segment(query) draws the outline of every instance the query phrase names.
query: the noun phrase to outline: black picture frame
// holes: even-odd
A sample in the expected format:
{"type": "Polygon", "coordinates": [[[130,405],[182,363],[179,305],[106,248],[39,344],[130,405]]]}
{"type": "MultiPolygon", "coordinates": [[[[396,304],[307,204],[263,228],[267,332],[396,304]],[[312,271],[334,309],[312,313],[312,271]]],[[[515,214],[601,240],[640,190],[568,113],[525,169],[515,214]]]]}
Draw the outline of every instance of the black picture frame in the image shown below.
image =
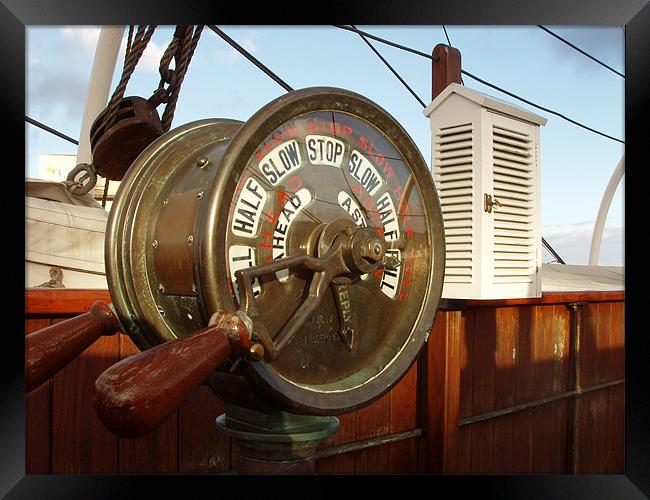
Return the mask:
{"type": "MultiPolygon", "coordinates": [[[[562,498],[581,499],[642,498],[650,494],[650,394],[647,356],[650,352],[641,311],[646,292],[643,285],[647,272],[644,264],[645,208],[640,190],[645,188],[643,170],[649,168],[644,127],[650,113],[650,7],[645,0],[610,1],[606,0],[550,0],[542,2],[530,0],[489,0],[421,2],[413,0],[319,4],[319,9],[308,9],[303,1],[269,4],[211,3],[200,0],[144,2],[128,1],[3,0],[0,4],[0,61],[4,67],[0,80],[0,114],[4,126],[0,141],[6,161],[3,200],[9,211],[3,220],[5,229],[4,264],[9,270],[10,284],[4,286],[3,302],[11,326],[4,334],[2,390],[2,414],[0,418],[0,494],[9,498],[110,498],[128,496],[146,485],[148,497],[164,491],[167,497],[176,492],[219,495],[235,482],[252,495],[267,495],[267,490],[256,490],[236,476],[119,476],[25,476],[24,342],[20,334],[17,310],[24,309],[24,275],[11,269],[25,257],[18,207],[24,207],[23,193],[16,187],[25,181],[20,176],[21,165],[25,165],[24,149],[25,133],[25,26],[32,25],[156,23],[161,24],[197,23],[230,24],[388,24],[575,25],[626,25],[625,138],[626,142],[625,225],[628,229],[625,247],[626,285],[626,430],[625,475],[535,476],[482,476],[354,477],[355,482],[374,487],[392,486],[412,495],[419,494],[407,482],[418,481],[432,495],[474,492],[482,498],[562,498]]],[[[302,489],[276,487],[275,493],[289,494],[302,489]]],[[[323,477],[309,480],[323,483],[323,477]]]]}

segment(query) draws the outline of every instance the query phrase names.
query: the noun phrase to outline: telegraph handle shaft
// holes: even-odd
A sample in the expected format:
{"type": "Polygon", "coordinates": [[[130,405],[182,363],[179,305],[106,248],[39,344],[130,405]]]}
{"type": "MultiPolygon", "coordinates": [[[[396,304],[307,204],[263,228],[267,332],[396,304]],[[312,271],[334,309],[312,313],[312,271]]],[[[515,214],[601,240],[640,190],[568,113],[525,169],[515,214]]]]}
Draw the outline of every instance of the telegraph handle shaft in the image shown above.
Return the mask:
{"type": "Polygon", "coordinates": [[[243,321],[234,312],[223,310],[213,314],[208,327],[126,358],[103,372],[95,383],[93,404],[100,419],[108,429],[119,437],[136,438],[146,435],[165,421],[180,405],[232,352],[245,355],[251,347],[249,331],[243,321]]]}
{"type": "Polygon", "coordinates": [[[105,302],[98,301],[93,304],[88,312],[29,334],[26,338],[26,392],[31,392],[53,376],[98,339],[102,336],[111,336],[120,330],[119,322],[111,309],[105,302]]]}

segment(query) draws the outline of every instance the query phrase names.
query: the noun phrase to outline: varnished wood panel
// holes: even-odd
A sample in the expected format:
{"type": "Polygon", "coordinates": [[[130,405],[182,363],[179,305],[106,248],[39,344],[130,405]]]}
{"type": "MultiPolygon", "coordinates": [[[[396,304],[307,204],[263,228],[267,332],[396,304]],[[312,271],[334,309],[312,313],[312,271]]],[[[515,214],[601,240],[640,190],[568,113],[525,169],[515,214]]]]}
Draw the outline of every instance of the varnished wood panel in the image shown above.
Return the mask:
{"type": "Polygon", "coordinates": [[[530,401],[535,398],[535,368],[533,360],[534,339],[533,336],[533,323],[534,307],[520,307],[518,313],[518,321],[515,358],[515,375],[516,379],[515,396],[515,402],[518,404],[530,401]]]}
{"type": "Polygon", "coordinates": [[[50,316],[61,315],[74,315],[84,313],[88,311],[94,302],[99,300],[108,303],[112,302],[108,290],[64,289],[46,289],[30,288],[25,290],[25,304],[26,312],[31,315],[36,315],[41,314],[50,316]]]}
{"type": "MultiPolygon", "coordinates": [[[[390,404],[389,434],[393,434],[412,430],[417,427],[418,398],[418,362],[416,361],[397,385],[389,394],[390,404]]],[[[389,473],[409,473],[417,470],[418,462],[416,442],[412,439],[389,444],[389,473]]]]}
{"type": "Polygon", "coordinates": [[[515,440],[515,423],[517,416],[516,414],[509,414],[493,420],[493,441],[494,443],[492,456],[493,464],[492,471],[494,474],[511,473],[514,469],[515,451],[519,445],[515,440]]]}
{"type": "MultiPolygon", "coordinates": [[[[357,426],[356,421],[357,411],[337,416],[340,423],[339,430],[331,437],[321,443],[319,449],[325,449],[355,442],[357,426]]],[[[356,452],[349,452],[343,454],[324,458],[316,461],[316,472],[319,474],[354,474],[355,470],[356,452]]]]}
{"type": "Polygon", "coordinates": [[[579,400],[579,424],[578,443],[579,456],[577,473],[588,474],[621,474],[624,470],[624,385],[619,385],[614,387],[585,394],[579,400]]]}
{"type": "Polygon", "coordinates": [[[52,471],[56,474],[118,474],[118,447],[117,438],[106,429],[96,415],[91,401],[94,381],[107,368],[118,361],[118,345],[119,336],[102,337],[51,379],[52,387],[52,471]]]}
{"type": "MultiPolygon", "coordinates": [[[[26,395],[25,403],[26,417],[25,427],[26,439],[25,445],[26,459],[26,474],[46,474],[51,473],[51,463],[50,459],[51,449],[51,421],[50,404],[51,382],[49,380],[38,388],[26,395]]],[[[25,333],[27,334],[51,325],[51,319],[26,319],[25,324],[25,333]]]]}
{"type": "Polygon", "coordinates": [[[494,362],[495,360],[495,386],[494,405],[495,409],[501,409],[515,404],[516,386],[516,379],[515,374],[517,339],[518,317],[519,308],[513,307],[496,308],[496,321],[497,323],[494,362]]]}
{"type": "Polygon", "coordinates": [[[224,413],[225,409],[224,405],[207,386],[202,386],[196,389],[178,410],[178,434],[179,438],[178,461],[179,473],[187,473],[196,474],[225,472],[231,468],[230,453],[230,439],[218,430],[215,422],[217,417],[224,413]]]}
{"type": "Polygon", "coordinates": [[[569,383],[569,339],[570,335],[569,318],[569,311],[564,305],[548,305],[533,307],[532,350],[532,362],[534,366],[534,393],[536,398],[547,397],[570,390],[569,383]]]}
{"type": "Polygon", "coordinates": [[[532,472],[542,474],[555,474],[567,472],[567,427],[570,416],[569,408],[570,400],[559,400],[535,408],[533,414],[533,435],[532,472]]]}
{"type": "MultiPolygon", "coordinates": [[[[563,300],[594,299],[584,307],[580,351],[582,387],[624,378],[624,293],[600,294],[546,294],[540,299],[475,304],[470,300],[464,310],[440,310],[423,354],[424,366],[415,365],[393,391],[366,408],[340,417],[340,431],[320,447],[325,448],[416,428],[418,404],[422,405],[424,436],[318,460],[318,473],[408,473],[422,470],[422,462],[426,462],[426,472],[519,473],[561,473],[569,471],[571,398],[473,424],[458,426],[459,419],[571,390],[571,346],[569,312],[563,300]],[[417,443],[425,443],[419,455],[417,443]]],[[[238,468],[239,454],[237,445],[215,430],[213,423],[223,407],[207,388],[199,388],[157,432],[142,441],[119,440],[107,431],[94,414],[90,401],[92,383],[103,370],[122,357],[138,350],[122,335],[101,339],[45,385],[27,396],[27,470],[36,473],[216,473],[238,468]]],[[[579,402],[578,439],[580,473],[623,472],[623,385],[582,395],[579,402]]],[[[47,326],[54,317],[58,320],[87,311],[95,300],[111,301],[106,291],[28,290],[26,332],[47,326]]]]}
{"type": "Polygon", "coordinates": [[[513,432],[515,446],[513,448],[512,473],[519,474],[529,474],[533,473],[534,435],[534,409],[528,410],[512,414],[513,432]]]}
{"type": "MultiPolygon", "coordinates": [[[[119,439],[119,473],[124,474],[174,474],[178,472],[178,442],[177,429],[178,411],[173,414],[160,426],[151,433],[138,439],[119,439]]],[[[126,335],[120,335],[120,359],[136,354],[140,351],[126,335]]]]}
{"type": "Polygon", "coordinates": [[[461,352],[459,389],[459,418],[464,418],[472,415],[472,392],[473,388],[474,332],[473,324],[474,310],[469,309],[461,312],[459,324],[459,339],[461,352]]]}
{"type": "Polygon", "coordinates": [[[426,357],[422,358],[424,364],[421,374],[422,403],[424,407],[424,446],[419,459],[425,463],[425,473],[439,473],[457,470],[457,440],[460,394],[460,378],[461,368],[467,359],[463,343],[461,347],[460,334],[461,311],[439,311],[425,347],[426,357]]]}
{"type": "MultiPolygon", "coordinates": [[[[370,405],[357,411],[356,426],[356,440],[365,440],[385,435],[389,433],[390,425],[390,392],[370,405]]],[[[355,473],[360,474],[383,474],[389,472],[389,449],[387,445],[373,448],[361,450],[357,452],[355,460],[355,473]]]]}
{"type": "Polygon", "coordinates": [[[625,300],[625,291],[592,291],[590,292],[544,292],[541,297],[535,298],[502,299],[484,300],[469,300],[463,301],[465,306],[469,308],[490,307],[488,308],[510,306],[532,306],[541,305],[564,304],[579,302],[588,302],[592,303],[601,302],[621,302],[625,300]]]}

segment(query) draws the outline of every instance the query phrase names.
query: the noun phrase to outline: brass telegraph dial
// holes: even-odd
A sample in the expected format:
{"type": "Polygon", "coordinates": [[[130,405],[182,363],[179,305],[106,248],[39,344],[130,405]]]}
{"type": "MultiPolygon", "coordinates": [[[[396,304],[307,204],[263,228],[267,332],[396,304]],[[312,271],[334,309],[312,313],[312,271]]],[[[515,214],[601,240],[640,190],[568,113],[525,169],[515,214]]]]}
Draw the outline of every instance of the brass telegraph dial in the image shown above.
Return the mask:
{"type": "Polygon", "coordinates": [[[347,412],[378,398],[398,381],[415,359],[433,323],[442,291],[444,263],[444,239],[441,209],[430,171],[410,136],[385,110],[358,94],[336,88],[313,88],[292,92],[268,104],[245,123],[229,120],[202,120],[177,128],[157,139],[136,159],[121,184],[107,226],[106,262],[111,298],[120,322],[142,351],[205,327],[212,316],[223,309],[236,311],[248,326],[260,360],[232,355],[210,376],[209,383],[222,399],[249,406],[268,402],[291,412],[328,415],[347,412]]]}

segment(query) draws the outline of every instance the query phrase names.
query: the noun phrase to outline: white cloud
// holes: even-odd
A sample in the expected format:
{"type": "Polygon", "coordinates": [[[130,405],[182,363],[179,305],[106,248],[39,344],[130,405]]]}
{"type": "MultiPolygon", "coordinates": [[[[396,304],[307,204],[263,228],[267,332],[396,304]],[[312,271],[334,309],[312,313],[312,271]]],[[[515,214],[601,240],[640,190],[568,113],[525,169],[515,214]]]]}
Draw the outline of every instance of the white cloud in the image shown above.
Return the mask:
{"type": "Polygon", "coordinates": [[[94,54],[97,44],[100,32],[101,31],[99,27],[65,27],[61,29],[63,40],[73,45],[82,49],[89,54],[94,54]]]}
{"type": "MultiPolygon", "coordinates": [[[[87,54],[93,56],[96,50],[99,37],[101,31],[100,27],[63,27],[61,30],[63,40],[67,46],[72,46],[75,48],[80,48],[87,54]]],[[[160,61],[166,47],[161,46],[152,39],[148,42],[136,69],[151,72],[158,72],[160,61]]],[[[118,54],[117,63],[117,68],[121,70],[124,60],[128,30],[125,31],[118,54]]]]}
{"type": "MultiPolygon", "coordinates": [[[[158,44],[151,39],[148,43],[137,65],[136,70],[137,71],[151,72],[158,73],[159,69],[160,61],[166,48],[158,44]]],[[[121,74],[122,66],[123,68],[126,47],[127,35],[125,35],[122,40],[118,55],[117,64],[117,68],[121,74]]],[[[173,59],[171,67],[173,68],[173,59]]]]}
{"type": "MultiPolygon", "coordinates": [[[[217,53],[218,58],[225,62],[226,64],[231,65],[243,59],[243,57],[240,52],[233,48],[227,48],[229,49],[218,50],[217,53]]],[[[252,54],[256,53],[258,49],[253,37],[249,36],[237,42],[245,49],[252,54]]]]}
{"type": "MultiPolygon", "coordinates": [[[[541,234],[567,264],[585,265],[588,263],[594,225],[594,221],[587,221],[573,224],[542,226],[541,234]]],[[[625,233],[623,224],[606,224],[603,233],[598,261],[599,265],[624,265],[624,245],[625,233]]],[[[543,256],[543,261],[547,262],[553,259],[546,251],[543,256]]]]}

